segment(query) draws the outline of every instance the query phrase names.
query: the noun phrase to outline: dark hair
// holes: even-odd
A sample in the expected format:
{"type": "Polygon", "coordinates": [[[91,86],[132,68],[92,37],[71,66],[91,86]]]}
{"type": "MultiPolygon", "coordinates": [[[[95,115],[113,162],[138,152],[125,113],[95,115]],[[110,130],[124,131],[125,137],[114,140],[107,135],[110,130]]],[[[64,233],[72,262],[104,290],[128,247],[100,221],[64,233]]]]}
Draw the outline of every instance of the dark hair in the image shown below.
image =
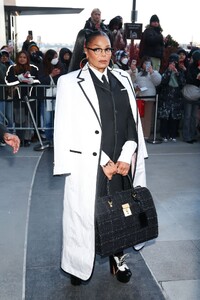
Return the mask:
{"type": "Polygon", "coordinates": [[[16,65],[14,66],[14,70],[15,74],[19,74],[23,72],[24,73],[31,70],[30,62],[30,58],[28,52],[24,50],[21,50],[21,51],[17,53],[16,60],[16,65]],[[18,61],[21,54],[25,54],[25,55],[27,59],[27,63],[23,65],[19,64],[19,62],[18,61]]]}
{"type": "Polygon", "coordinates": [[[148,56],[143,56],[140,61],[140,65],[138,65],[142,68],[143,63],[146,61],[150,61],[152,66],[152,61],[150,57],[148,56]]]}
{"type": "Polygon", "coordinates": [[[48,74],[48,76],[51,72],[53,68],[52,63],[51,65],[51,61],[57,53],[55,50],[51,49],[49,49],[49,51],[48,49],[44,55],[43,59],[44,69],[45,74],[48,74]]]}
{"type": "Polygon", "coordinates": [[[89,29],[83,29],[78,32],[78,33],[74,47],[70,63],[69,67],[68,72],[74,71],[80,69],[80,64],[83,59],[86,58],[84,51],[84,44],[87,46],[92,40],[99,36],[104,36],[109,38],[107,34],[105,32],[99,31],[93,31],[89,29]]]}
{"type": "Polygon", "coordinates": [[[109,30],[112,31],[114,30],[117,25],[118,29],[121,29],[123,24],[122,18],[121,16],[117,16],[112,19],[110,21],[108,25],[109,30]]]}
{"type": "Polygon", "coordinates": [[[86,33],[85,36],[85,45],[88,46],[90,42],[91,43],[96,37],[102,36],[107,37],[109,41],[110,41],[110,40],[108,36],[105,32],[101,31],[91,31],[93,32],[86,33]]]}

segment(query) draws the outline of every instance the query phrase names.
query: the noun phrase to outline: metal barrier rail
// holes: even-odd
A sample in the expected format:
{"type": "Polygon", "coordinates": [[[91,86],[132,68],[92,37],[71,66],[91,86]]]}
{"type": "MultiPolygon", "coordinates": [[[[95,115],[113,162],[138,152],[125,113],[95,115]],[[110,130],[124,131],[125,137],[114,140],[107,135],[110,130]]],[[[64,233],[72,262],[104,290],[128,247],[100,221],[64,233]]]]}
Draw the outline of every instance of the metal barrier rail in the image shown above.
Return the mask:
{"type": "MultiPolygon", "coordinates": [[[[0,122],[7,126],[7,128],[13,132],[16,132],[16,130],[35,130],[40,144],[34,147],[34,150],[39,151],[49,147],[49,142],[43,142],[39,131],[53,130],[55,126],[49,127],[43,126],[47,123],[45,119],[45,111],[49,105],[52,110],[48,110],[49,114],[52,114],[51,118],[54,119],[55,92],[54,90],[55,86],[49,85],[27,85],[27,84],[15,86],[9,86],[5,84],[0,84],[0,122]],[[47,93],[47,89],[48,91],[48,96],[47,93]]],[[[161,140],[156,139],[157,116],[158,102],[158,96],[157,94],[153,96],[136,96],[136,100],[139,99],[155,99],[155,103],[154,128],[153,140],[148,140],[148,142],[154,144],[161,143],[161,140]]]]}
{"type": "Polygon", "coordinates": [[[7,126],[8,129],[14,133],[18,130],[28,130],[32,131],[35,130],[39,141],[41,145],[34,147],[34,150],[43,150],[49,146],[49,142],[43,142],[40,134],[39,130],[53,130],[54,128],[52,123],[52,127],[46,127],[45,124],[47,124],[47,117],[53,120],[54,116],[55,94],[55,86],[49,85],[27,85],[27,84],[15,86],[9,86],[5,84],[0,84],[0,122],[7,126]],[[47,94],[47,89],[48,91],[48,97],[47,94]]]}
{"type": "Polygon", "coordinates": [[[155,99],[155,107],[154,122],[153,139],[148,139],[147,142],[150,143],[154,144],[158,144],[162,143],[162,140],[161,139],[157,139],[156,135],[157,129],[157,120],[158,104],[158,94],[157,94],[153,96],[136,96],[136,100],[139,99],[155,99]]]}

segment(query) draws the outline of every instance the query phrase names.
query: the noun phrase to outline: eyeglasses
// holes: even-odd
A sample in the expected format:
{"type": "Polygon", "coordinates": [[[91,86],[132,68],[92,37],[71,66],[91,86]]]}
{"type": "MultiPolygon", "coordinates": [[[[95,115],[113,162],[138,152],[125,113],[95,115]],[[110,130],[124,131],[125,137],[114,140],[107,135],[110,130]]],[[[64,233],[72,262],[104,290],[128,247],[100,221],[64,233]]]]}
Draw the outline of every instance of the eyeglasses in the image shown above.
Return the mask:
{"type": "Polygon", "coordinates": [[[114,48],[109,48],[109,47],[104,49],[100,48],[92,48],[88,47],[86,48],[93,51],[95,55],[99,55],[103,53],[103,50],[105,54],[108,55],[112,53],[113,49],[114,48]]]}

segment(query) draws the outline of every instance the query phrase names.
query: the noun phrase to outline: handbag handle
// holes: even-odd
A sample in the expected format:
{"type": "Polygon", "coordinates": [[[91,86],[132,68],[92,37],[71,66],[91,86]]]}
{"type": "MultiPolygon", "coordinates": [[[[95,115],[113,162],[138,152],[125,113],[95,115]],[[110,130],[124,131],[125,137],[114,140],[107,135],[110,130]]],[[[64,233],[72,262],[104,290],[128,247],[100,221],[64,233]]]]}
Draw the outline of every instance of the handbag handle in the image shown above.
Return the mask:
{"type": "MultiPolygon", "coordinates": [[[[133,183],[129,174],[125,176],[123,176],[121,175],[124,181],[124,178],[127,178],[130,185],[130,188],[134,188],[133,185],[133,183]]],[[[111,195],[110,192],[110,183],[111,179],[110,181],[107,177],[106,180],[107,178],[106,187],[107,195],[111,195]]]]}

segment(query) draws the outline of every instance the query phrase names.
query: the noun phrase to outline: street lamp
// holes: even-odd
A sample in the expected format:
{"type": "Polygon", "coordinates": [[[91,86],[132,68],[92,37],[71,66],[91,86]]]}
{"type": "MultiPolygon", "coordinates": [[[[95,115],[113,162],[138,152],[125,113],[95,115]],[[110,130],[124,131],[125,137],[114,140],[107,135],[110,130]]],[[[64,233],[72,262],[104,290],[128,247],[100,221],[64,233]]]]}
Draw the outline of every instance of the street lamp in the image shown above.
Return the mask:
{"type": "Polygon", "coordinates": [[[136,4],[136,0],[133,0],[132,10],[131,15],[131,19],[132,23],[135,23],[137,21],[137,17],[136,4]]]}

